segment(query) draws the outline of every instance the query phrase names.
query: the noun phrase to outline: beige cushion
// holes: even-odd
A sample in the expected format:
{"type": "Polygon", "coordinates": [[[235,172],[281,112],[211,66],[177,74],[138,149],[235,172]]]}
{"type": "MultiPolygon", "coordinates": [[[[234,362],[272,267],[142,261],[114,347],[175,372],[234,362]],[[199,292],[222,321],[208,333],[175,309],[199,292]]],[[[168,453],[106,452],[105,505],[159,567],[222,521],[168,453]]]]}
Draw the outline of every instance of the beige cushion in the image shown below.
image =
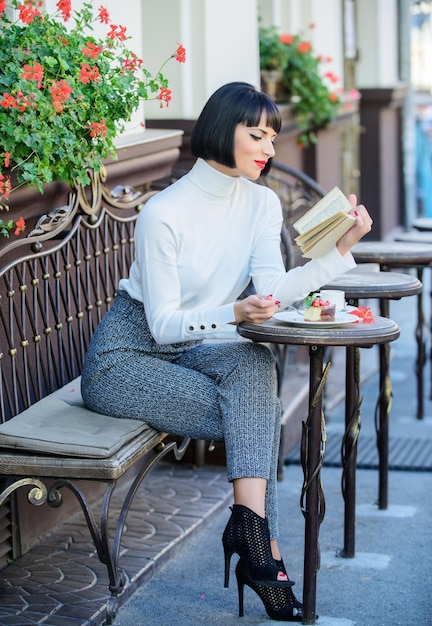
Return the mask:
{"type": "Polygon", "coordinates": [[[0,425],[0,447],[13,448],[19,450],[70,456],[81,456],[95,458],[102,458],[110,456],[126,443],[147,428],[146,424],[140,421],[129,419],[121,419],[95,413],[84,407],[80,391],[80,377],[73,381],[6,422],[0,425]]]}

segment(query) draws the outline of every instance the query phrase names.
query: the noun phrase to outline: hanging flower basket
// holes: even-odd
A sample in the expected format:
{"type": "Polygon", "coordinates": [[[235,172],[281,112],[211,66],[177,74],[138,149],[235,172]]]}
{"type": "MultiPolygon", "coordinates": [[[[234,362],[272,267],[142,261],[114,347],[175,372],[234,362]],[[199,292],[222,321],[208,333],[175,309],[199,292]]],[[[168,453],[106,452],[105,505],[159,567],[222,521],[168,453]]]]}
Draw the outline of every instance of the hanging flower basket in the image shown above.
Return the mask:
{"type": "MultiPolygon", "coordinates": [[[[185,61],[185,49],[180,44],[154,75],[145,68],[142,60],[125,45],[128,39],[125,27],[113,23],[106,8],[100,6],[95,17],[92,3],[84,3],[80,10],[73,11],[71,0],[58,0],[54,15],[41,10],[38,2],[12,0],[13,18],[7,13],[5,0],[0,0],[0,59],[2,70],[0,77],[0,126],[2,130],[0,148],[0,208],[7,209],[8,198],[13,189],[10,171],[14,174],[18,185],[33,185],[43,194],[43,184],[58,181],[87,185],[90,181],[88,169],[99,172],[106,157],[116,158],[115,138],[124,131],[125,125],[144,100],[155,99],[163,106],[168,106],[172,96],[167,80],[163,73],[165,65],[172,58],[181,63],[185,61]],[[95,37],[92,26],[97,22],[106,28],[105,36],[95,37]]],[[[19,219],[5,232],[0,224],[0,235],[24,227],[19,219]]]]}
{"type": "Polygon", "coordinates": [[[298,142],[303,148],[317,142],[317,130],[327,127],[336,116],[340,102],[341,89],[339,85],[339,78],[330,71],[325,72],[323,66],[333,60],[329,57],[324,57],[314,53],[311,43],[302,36],[298,35],[283,34],[279,35],[275,27],[260,29],[260,57],[261,69],[269,69],[270,65],[282,73],[283,97],[278,97],[291,105],[293,117],[301,132],[298,142]]]}

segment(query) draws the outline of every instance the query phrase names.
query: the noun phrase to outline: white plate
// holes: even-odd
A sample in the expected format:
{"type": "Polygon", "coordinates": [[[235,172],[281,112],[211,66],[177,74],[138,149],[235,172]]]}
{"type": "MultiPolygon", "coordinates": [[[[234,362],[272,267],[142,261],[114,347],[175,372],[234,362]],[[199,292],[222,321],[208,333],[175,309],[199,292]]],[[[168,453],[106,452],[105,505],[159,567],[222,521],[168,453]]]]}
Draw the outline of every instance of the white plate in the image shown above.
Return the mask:
{"type": "Polygon", "coordinates": [[[292,325],[304,327],[317,328],[321,327],[326,328],[342,326],[360,321],[358,317],[348,313],[340,312],[336,313],[334,321],[322,322],[312,322],[304,320],[302,311],[294,311],[284,311],[274,314],[274,318],[280,321],[288,323],[292,325]]]}

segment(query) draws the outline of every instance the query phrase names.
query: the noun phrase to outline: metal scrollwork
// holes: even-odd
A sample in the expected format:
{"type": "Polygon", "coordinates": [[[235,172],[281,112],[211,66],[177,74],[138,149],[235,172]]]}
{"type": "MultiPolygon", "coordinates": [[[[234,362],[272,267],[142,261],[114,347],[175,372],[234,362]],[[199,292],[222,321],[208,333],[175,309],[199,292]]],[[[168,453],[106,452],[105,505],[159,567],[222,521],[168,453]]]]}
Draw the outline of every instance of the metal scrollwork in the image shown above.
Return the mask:
{"type": "Polygon", "coordinates": [[[360,395],[360,353],[358,348],[355,349],[354,371],[355,393],[355,399],[352,411],[347,420],[347,425],[342,439],[341,450],[341,458],[343,470],[341,482],[342,488],[342,493],[345,500],[346,497],[346,470],[350,462],[356,462],[355,459],[357,452],[357,445],[361,427],[361,409],[362,399],[360,395]]]}
{"type": "Polygon", "coordinates": [[[130,208],[135,208],[139,211],[145,203],[149,199],[154,195],[158,193],[158,191],[154,190],[142,192],[137,190],[130,186],[126,186],[118,185],[110,191],[104,184],[102,190],[103,197],[106,202],[113,207],[121,209],[130,208]]]}
{"type": "MultiPolygon", "coordinates": [[[[69,195],[68,204],[55,208],[41,216],[37,221],[33,229],[28,233],[27,238],[41,237],[45,239],[58,231],[62,231],[76,213],[85,213],[89,218],[89,223],[95,223],[98,214],[102,207],[103,201],[113,207],[121,209],[135,208],[139,210],[147,200],[158,192],[154,190],[142,192],[137,190],[130,186],[119,185],[110,191],[106,185],[106,169],[102,166],[99,173],[89,169],[90,185],[85,186],[78,183],[73,183],[73,190],[69,195]]],[[[33,252],[39,252],[41,247],[40,241],[33,244],[39,248],[33,252]]]]}
{"type": "Polygon", "coordinates": [[[125,186],[119,185],[111,190],[111,198],[119,202],[126,203],[135,202],[138,197],[142,194],[130,186],[125,186]]]}
{"type": "Polygon", "coordinates": [[[41,216],[38,220],[35,226],[29,233],[27,236],[29,238],[52,233],[57,230],[61,230],[69,220],[73,211],[71,205],[66,205],[53,209],[48,213],[41,216]]]}
{"type": "Polygon", "coordinates": [[[103,200],[115,208],[133,208],[145,203],[151,196],[156,194],[158,191],[149,191],[143,192],[136,190],[130,186],[117,185],[113,190],[109,190],[106,184],[107,176],[106,169],[103,165],[99,172],[89,171],[91,182],[87,187],[75,183],[76,197],[74,206],[89,216],[93,216],[101,210],[103,200]]]}
{"type": "Polygon", "coordinates": [[[40,506],[46,502],[48,493],[46,485],[41,480],[34,478],[24,478],[14,482],[0,493],[0,507],[12,493],[23,486],[32,486],[27,495],[27,498],[31,505],[40,506]]]}
{"type": "Polygon", "coordinates": [[[103,183],[105,183],[106,177],[106,169],[102,166],[100,171],[96,172],[93,170],[89,170],[88,173],[90,177],[90,185],[83,186],[83,185],[75,182],[74,186],[76,193],[76,206],[79,206],[84,213],[88,215],[93,215],[99,211],[101,207],[102,197],[102,191],[103,183]],[[90,191],[89,195],[90,200],[87,198],[87,192],[90,191]]]}
{"type": "MultiPolygon", "coordinates": [[[[326,365],[319,384],[312,400],[308,419],[303,424],[301,451],[301,457],[304,476],[304,481],[302,487],[300,499],[300,507],[304,516],[306,511],[305,498],[311,484],[319,475],[323,465],[325,456],[327,436],[325,420],[323,411],[321,411],[321,445],[319,463],[310,474],[308,470],[308,453],[309,449],[308,434],[313,412],[322,396],[323,390],[331,364],[330,362],[326,365]]],[[[321,481],[319,481],[318,490],[320,506],[319,517],[319,524],[324,519],[325,511],[325,501],[321,481]]]]}
{"type": "Polygon", "coordinates": [[[48,495],[47,501],[50,507],[54,508],[58,508],[63,502],[63,495],[60,490],[55,485],[50,488],[48,495]]]}

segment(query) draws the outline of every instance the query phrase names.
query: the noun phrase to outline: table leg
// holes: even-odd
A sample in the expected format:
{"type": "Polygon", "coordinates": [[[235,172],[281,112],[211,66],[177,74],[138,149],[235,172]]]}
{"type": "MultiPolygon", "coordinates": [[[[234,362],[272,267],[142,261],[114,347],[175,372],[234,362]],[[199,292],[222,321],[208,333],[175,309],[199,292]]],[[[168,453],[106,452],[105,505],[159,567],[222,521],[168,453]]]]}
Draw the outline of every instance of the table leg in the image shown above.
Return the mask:
{"type": "MultiPolygon", "coordinates": [[[[388,508],[388,481],[389,459],[389,417],[393,394],[390,376],[390,344],[382,344],[379,346],[380,376],[380,390],[375,415],[375,425],[377,437],[377,444],[379,459],[379,477],[378,500],[378,508],[383,510],[388,508]]],[[[389,301],[386,299],[380,299],[380,312],[383,317],[389,317],[389,301]]]]}
{"type": "MultiPolygon", "coordinates": [[[[430,294],[430,303],[431,307],[430,314],[430,318],[428,330],[429,333],[432,334],[432,264],[430,264],[429,267],[430,272],[429,273],[429,278],[431,282],[430,294]]],[[[430,380],[431,387],[430,385],[429,399],[432,400],[432,340],[430,343],[429,357],[431,365],[431,382],[430,380]]]]}
{"type": "MultiPolygon", "coordinates": [[[[425,319],[423,307],[423,290],[417,295],[417,322],[415,334],[417,345],[416,378],[417,376],[417,419],[423,419],[424,415],[424,368],[426,359],[425,356],[426,352],[423,331],[425,323],[425,319]]],[[[421,283],[423,279],[423,267],[417,266],[417,276],[421,283]]],[[[389,317],[389,309],[387,301],[381,301],[381,309],[386,306],[387,314],[385,315],[381,312],[381,316],[389,317]]],[[[382,271],[391,271],[391,265],[383,264],[380,267],[382,271]]],[[[432,357],[432,347],[431,349],[431,359],[432,357]]],[[[432,320],[431,327],[432,329],[432,320]]]]}
{"type": "MultiPolygon", "coordinates": [[[[426,360],[425,354],[426,354],[425,344],[423,334],[425,319],[423,308],[423,293],[420,292],[417,297],[417,324],[415,333],[417,344],[417,360],[416,364],[417,386],[417,419],[423,419],[424,415],[424,368],[426,360]]],[[[423,268],[417,268],[417,276],[420,282],[423,282],[423,268]]]]}
{"type": "Polygon", "coordinates": [[[360,409],[361,402],[360,395],[360,349],[356,347],[346,347],[346,387],[345,410],[345,432],[342,443],[341,455],[343,468],[342,481],[342,492],[345,505],[344,546],[340,553],[341,556],[348,558],[355,558],[355,516],[356,494],[356,478],[357,444],[361,426],[360,409]]]}
{"type": "Polygon", "coordinates": [[[303,422],[303,426],[301,450],[301,459],[304,476],[300,505],[305,521],[304,576],[303,599],[303,624],[316,624],[316,579],[320,564],[319,546],[318,542],[319,528],[325,513],[325,500],[320,475],[321,468],[324,460],[326,435],[324,417],[322,409],[322,398],[324,385],[329,365],[323,370],[323,360],[324,348],[319,346],[313,346],[309,347],[310,367],[309,415],[306,422],[303,422]]]}
{"type": "MultiPolygon", "coordinates": [[[[375,427],[377,438],[377,445],[379,461],[379,472],[378,505],[379,509],[388,509],[388,471],[389,467],[388,452],[389,424],[389,417],[392,398],[392,388],[390,376],[390,348],[389,344],[381,344],[379,347],[379,372],[380,376],[379,387],[379,394],[375,411],[375,427]]],[[[380,316],[389,318],[389,303],[388,299],[380,299],[380,316]]],[[[347,544],[345,536],[345,541],[344,552],[347,548],[347,556],[354,556],[354,543],[347,544]]],[[[349,515],[347,508],[352,508],[351,499],[349,504],[345,503],[345,515],[349,515]]],[[[345,523],[345,533],[354,521],[350,520],[347,528],[347,517],[345,523]]],[[[357,300],[349,300],[349,304],[357,306],[357,300]]],[[[350,470],[350,476],[355,486],[355,477],[352,476],[352,470],[350,470]]],[[[347,364],[347,380],[346,384],[348,390],[348,361],[347,364]]],[[[380,269],[387,271],[384,266],[380,269]]],[[[350,415],[347,411],[346,415],[350,415]]]]}
{"type": "MultiPolygon", "coordinates": [[[[432,334],[432,263],[429,267],[430,271],[429,276],[430,281],[431,279],[430,298],[430,303],[431,307],[430,314],[430,319],[429,323],[428,332],[432,334]]],[[[431,387],[430,385],[429,399],[432,400],[432,342],[431,340],[430,345],[429,355],[431,366],[431,382],[430,380],[431,387]]]]}

